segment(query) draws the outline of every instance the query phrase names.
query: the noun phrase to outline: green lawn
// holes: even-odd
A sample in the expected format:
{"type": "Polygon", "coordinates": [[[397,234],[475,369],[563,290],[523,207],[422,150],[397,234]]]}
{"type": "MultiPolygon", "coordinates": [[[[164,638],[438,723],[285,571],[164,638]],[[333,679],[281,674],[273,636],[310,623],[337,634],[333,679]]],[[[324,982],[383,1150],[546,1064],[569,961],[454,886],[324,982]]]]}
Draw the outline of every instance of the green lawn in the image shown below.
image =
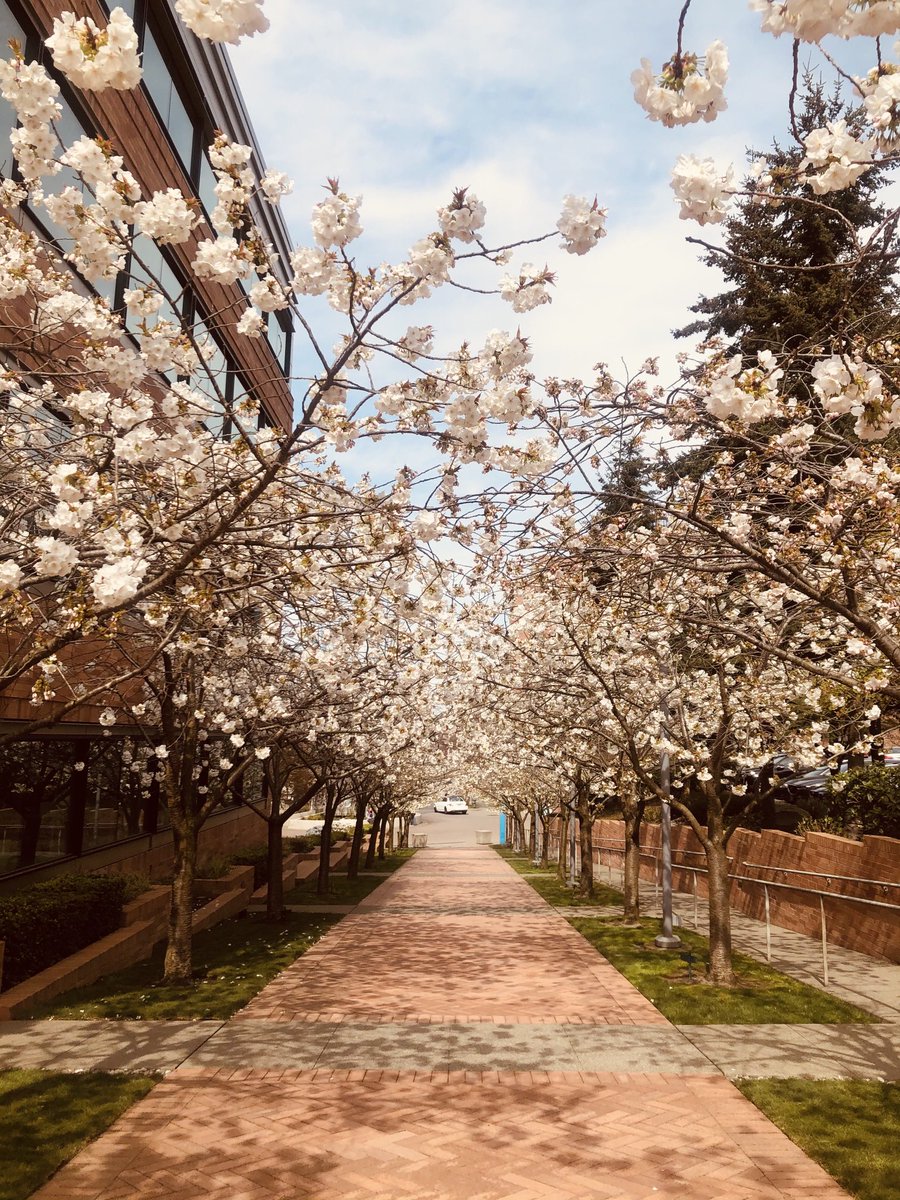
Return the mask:
{"type": "Polygon", "coordinates": [[[337,920],[333,916],[293,913],[280,923],[270,923],[260,916],[247,916],[225,921],[194,938],[194,984],[188,987],[166,986],[159,982],[162,974],[163,948],[159,946],[150,959],[108,976],[91,985],[64,994],[34,1010],[29,1016],[74,1019],[99,1018],[122,1019],[225,1019],[238,1010],[325,933],[337,920]]]}
{"type": "Polygon", "coordinates": [[[625,926],[617,921],[573,917],[569,918],[574,927],[659,1009],[663,1015],[676,1024],[838,1023],[877,1023],[876,1017],[815,988],[807,986],[743,954],[734,953],[734,966],[739,982],[735,988],[718,988],[703,982],[708,950],[707,939],[687,929],[677,929],[683,943],[682,950],[663,951],[654,947],[653,940],[659,930],[659,921],[645,918],[636,926],[625,926]],[[688,982],[688,964],[680,955],[691,952],[695,960],[691,966],[694,982],[688,982]]]}
{"type": "Polygon", "coordinates": [[[331,874],[329,892],[321,897],[316,892],[316,876],[312,875],[285,894],[285,904],[332,904],[353,905],[364,899],[385,881],[378,873],[393,872],[410,860],[415,850],[400,850],[381,859],[376,858],[371,870],[373,874],[366,874],[364,867],[357,879],[347,879],[343,869],[331,874]]]}
{"type": "Polygon", "coordinates": [[[124,1111],[149,1091],[156,1081],[152,1078],[97,1073],[59,1074],[42,1071],[15,1071],[0,1071],[0,1200],[24,1200],[80,1149],[100,1134],[124,1111]]]}
{"type": "Polygon", "coordinates": [[[893,1200],[900,1195],[900,1084],[863,1081],[816,1081],[789,1079],[740,1080],[737,1087],[798,1145],[825,1168],[841,1185],[860,1200],[893,1200]]]}
{"type": "Polygon", "coordinates": [[[593,907],[609,905],[621,905],[623,901],[622,892],[604,885],[595,875],[594,898],[582,898],[577,892],[560,881],[553,865],[549,868],[549,872],[533,865],[532,859],[513,852],[506,847],[493,847],[517,872],[524,876],[529,884],[549,903],[555,906],[576,907],[580,906],[593,907]]]}

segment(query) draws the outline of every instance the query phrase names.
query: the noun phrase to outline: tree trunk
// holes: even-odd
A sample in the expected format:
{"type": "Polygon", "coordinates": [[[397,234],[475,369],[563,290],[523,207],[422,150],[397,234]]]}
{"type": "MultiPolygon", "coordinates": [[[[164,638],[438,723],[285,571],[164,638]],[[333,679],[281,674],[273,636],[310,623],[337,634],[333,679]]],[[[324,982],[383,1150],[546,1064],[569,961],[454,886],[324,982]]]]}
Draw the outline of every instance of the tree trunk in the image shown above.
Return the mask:
{"type": "Polygon", "coordinates": [[[640,836],[644,805],[642,801],[634,804],[628,803],[623,805],[623,812],[625,828],[625,853],[623,870],[624,916],[625,923],[636,923],[640,917],[640,836]]]}
{"type": "Polygon", "coordinates": [[[378,846],[377,854],[379,859],[384,859],[386,852],[386,843],[388,824],[393,822],[387,811],[385,811],[379,831],[378,846]]]}
{"type": "Polygon", "coordinates": [[[189,984],[192,979],[192,912],[197,854],[198,831],[190,824],[177,826],[173,820],[174,875],[171,889],[168,926],[168,939],[164,967],[164,983],[169,984],[189,984]]]}
{"type": "Polygon", "coordinates": [[[347,878],[350,879],[358,877],[362,843],[364,833],[363,829],[367,804],[365,797],[361,797],[357,802],[355,817],[355,823],[347,870],[347,878]]]}
{"type": "Polygon", "coordinates": [[[550,821],[547,815],[542,813],[541,818],[541,857],[540,864],[543,869],[547,869],[549,865],[550,843],[550,821]]]}
{"type": "Polygon", "coordinates": [[[326,801],[323,827],[321,837],[319,861],[316,892],[318,896],[323,897],[327,895],[329,889],[330,871],[331,838],[333,823],[337,805],[330,796],[326,796],[326,801]]]}
{"type": "Polygon", "coordinates": [[[709,943],[709,981],[719,986],[734,986],[735,980],[732,963],[732,952],[730,914],[730,883],[726,848],[711,841],[705,845],[708,873],[709,943]]]}
{"type": "Polygon", "coordinates": [[[284,913],[283,862],[283,820],[277,812],[268,819],[268,835],[267,860],[268,872],[266,916],[268,920],[279,921],[283,919],[284,913]]]}
{"type": "Polygon", "coordinates": [[[565,884],[567,880],[568,835],[570,815],[568,807],[562,807],[560,811],[558,852],[557,859],[557,873],[561,882],[565,884]]]}
{"type": "Polygon", "coordinates": [[[578,814],[581,870],[577,890],[577,894],[582,898],[595,899],[594,874],[593,839],[593,825],[594,821],[588,809],[578,814]]]}
{"type": "Polygon", "coordinates": [[[369,842],[366,855],[365,864],[365,869],[371,869],[374,865],[378,841],[381,830],[382,824],[386,817],[386,810],[378,809],[375,813],[369,837],[369,842]]]}

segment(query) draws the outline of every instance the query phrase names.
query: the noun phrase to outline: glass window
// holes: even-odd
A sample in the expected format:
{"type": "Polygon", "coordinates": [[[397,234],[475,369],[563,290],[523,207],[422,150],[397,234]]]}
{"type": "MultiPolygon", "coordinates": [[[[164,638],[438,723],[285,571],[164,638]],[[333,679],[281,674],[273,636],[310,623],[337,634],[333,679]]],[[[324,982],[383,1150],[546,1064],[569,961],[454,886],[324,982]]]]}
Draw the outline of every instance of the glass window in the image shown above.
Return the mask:
{"type": "Polygon", "coordinates": [[[194,336],[198,343],[202,345],[205,339],[212,348],[212,354],[203,362],[191,381],[194,388],[209,400],[209,416],[203,421],[207,429],[219,438],[223,435],[225,420],[224,401],[228,396],[228,390],[230,383],[228,361],[219,344],[210,332],[207,325],[201,320],[196,320],[194,336]]]}
{"type": "MultiPolygon", "coordinates": [[[[134,252],[130,257],[126,287],[132,288],[143,284],[160,285],[170,299],[164,302],[156,318],[149,318],[148,324],[154,324],[156,319],[167,320],[180,325],[180,311],[183,306],[181,295],[183,286],[162,250],[153,240],[143,235],[136,235],[133,244],[134,252]]],[[[128,316],[127,327],[132,331],[140,324],[141,318],[128,316]]]]}
{"type": "Polygon", "coordinates": [[[132,739],[110,738],[94,742],[90,763],[82,845],[84,851],[140,834],[143,830],[147,793],[140,770],[131,770],[132,766],[143,767],[146,756],[132,739]]]}
{"type": "MultiPolygon", "coordinates": [[[[5,6],[0,5],[0,57],[8,61],[12,53],[7,43],[12,39],[17,40],[24,52],[26,39],[25,31],[5,6]]],[[[4,142],[0,150],[0,165],[6,175],[10,174],[12,163],[11,149],[7,140],[8,132],[17,122],[15,111],[8,102],[0,98],[0,132],[4,142]]]]}
{"type": "Polygon", "coordinates": [[[205,151],[200,157],[200,165],[198,189],[198,194],[208,216],[211,214],[217,203],[217,197],[215,193],[216,178],[205,151]]]}
{"type": "Polygon", "coordinates": [[[191,169],[194,143],[194,126],[187,109],[180,96],[159,46],[148,27],[145,33],[142,62],[143,78],[151,97],[188,173],[191,169]]]}
{"type": "Polygon", "coordinates": [[[36,740],[7,744],[0,752],[0,874],[49,861],[66,855],[68,809],[74,758],[72,741],[36,740]]]}
{"type": "MultiPolygon", "coordinates": [[[[62,95],[57,98],[63,111],[56,124],[63,145],[67,148],[83,136],[91,136],[62,95]]],[[[73,187],[85,195],[85,189],[77,173],[71,168],[63,166],[57,174],[43,178],[43,188],[46,194],[59,195],[66,187],[73,187]]],[[[72,247],[72,240],[63,228],[54,223],[45,209],[41,208],[37,214],[38,218],[66,252],[72,247]]],[[[87,202],[91,203],[93,199],[88,193],[87,202]]]]}

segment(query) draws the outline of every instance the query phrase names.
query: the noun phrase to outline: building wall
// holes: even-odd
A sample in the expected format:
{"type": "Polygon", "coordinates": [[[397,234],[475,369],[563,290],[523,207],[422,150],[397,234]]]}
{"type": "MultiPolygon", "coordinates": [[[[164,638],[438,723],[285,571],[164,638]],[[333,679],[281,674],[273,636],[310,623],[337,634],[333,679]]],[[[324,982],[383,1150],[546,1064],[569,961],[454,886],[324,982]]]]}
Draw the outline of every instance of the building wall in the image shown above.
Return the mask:
{"type": "MultiPolygon", "coordinates": [[[[0,894],[11,892],[66,872],[146,875],[152,880],[165,879],[171,875],[173,855],[173,842],[171,830],[167,829],[155,834],[140,836],[95,850],[77,859],[65,859],[45,864],[22,875],[0,877],[0,894]]],[[[267,837],[267,823],[248,808],[238,808],[215,814],[209,818],[199,834],[200,864],[208,859],[232,854],[244,849],[265,844],[267,837]]]]}

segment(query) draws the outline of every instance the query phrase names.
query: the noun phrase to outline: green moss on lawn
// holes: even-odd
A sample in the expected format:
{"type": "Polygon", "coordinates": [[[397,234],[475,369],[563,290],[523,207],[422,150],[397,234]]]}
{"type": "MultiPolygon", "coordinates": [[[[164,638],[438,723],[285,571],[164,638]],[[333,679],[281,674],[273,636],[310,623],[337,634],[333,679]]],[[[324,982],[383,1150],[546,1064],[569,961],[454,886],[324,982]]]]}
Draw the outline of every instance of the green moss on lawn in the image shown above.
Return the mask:
{"type": "Polygon", "coordinates": [[[703,981],[708,959],[708,939],[682,927],[677,931],[683,942],[681,950],[658,950],[652,943],[659,930],[659,921],[644,919],[636,926],[625,926],[621,922],[569,917],[573,926],[660,1010],[674,1024],[841,1023],[876,1023],[878,1018],[831,995],[804,984],[745,955],[735,952],[733,962],[739,985],[733,988],[714,987],[703,981]],[[688,981],[688,965],[681,954],[693,953],[693,983],[688,981]]]}
{"type": "Polygon", "coordinates": [[[187,987],[162,984],[164,948],[159,946],[151,958],[80,989],[70,991],[35,1009],[29,1016],[71,1019],[107,1018],[116,1019],[226,1019],[251,1000],[271,979],[291,964],[335,923],[336,918],[323,915],[288,914],[282,923],[270,923],[260,916],[247,916],[223,922],[194,938],[194,981],[187,987]]]}
{"type": "Polygon", "coordinates": [[[817,1081],[790,1079],[739,1080],[740,1090],[799,1146],[820,1164],[846,1189],[860,1200],[893,1200],[900,1195],[900,1084],[865,1081],[817,1081]]]}
{"type": "Polygon", "coordinates": [[[153,1078],[95,1073],[59,1074],[42,1071],[0,1071],[0,1200],[24,1200],[78,1151],[101,1133],[122,1113],[151,1089],[155,1082],[153,1078]]]}

